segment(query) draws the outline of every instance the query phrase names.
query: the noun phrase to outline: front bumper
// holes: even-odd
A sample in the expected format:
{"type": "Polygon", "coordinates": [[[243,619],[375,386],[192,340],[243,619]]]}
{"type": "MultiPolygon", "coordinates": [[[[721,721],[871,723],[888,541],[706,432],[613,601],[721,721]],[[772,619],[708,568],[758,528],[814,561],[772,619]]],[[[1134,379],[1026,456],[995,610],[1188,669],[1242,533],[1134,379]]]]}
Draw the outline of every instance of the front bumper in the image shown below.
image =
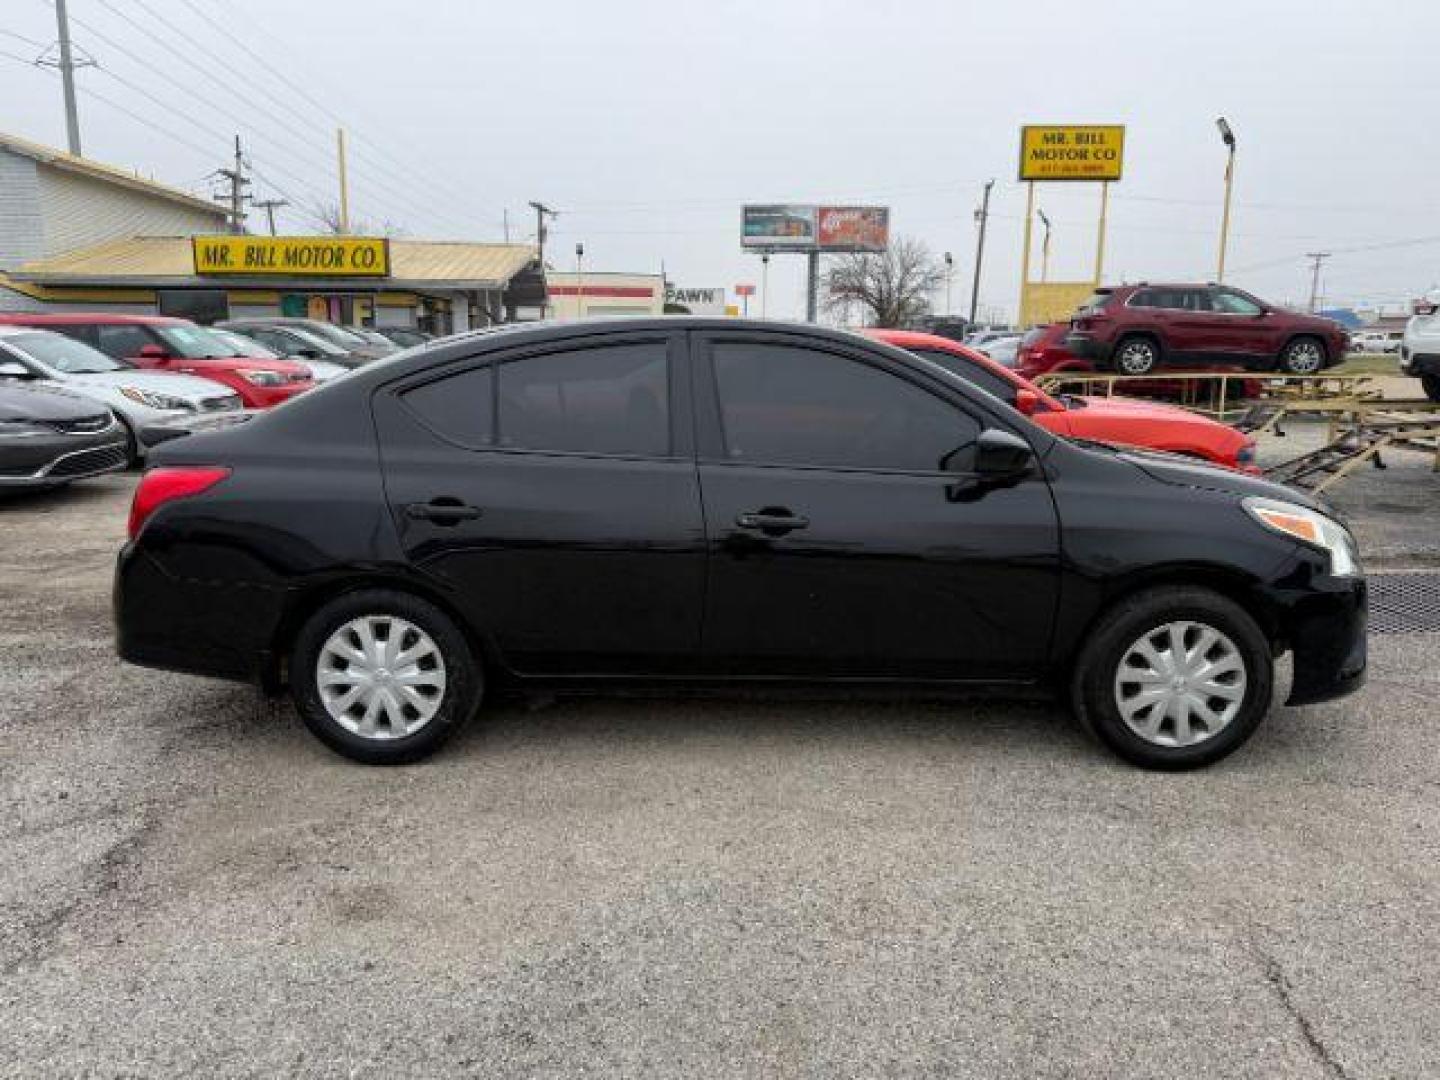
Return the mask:
{"type": "Polygon", "coordinates": [[[1368,589],[1364,577],[1336,578],[1327,576],[1313,580],[1306,591],[1287,612],[1285,633],[1293,655],[1293,683],[1286,705],[1307,705],[1335,699],[1354,692],[1364,685],[1367,668],[1368,589]]]}
{"type": "Polygon", "coordinates": [[[61,434],[13,440],[0,450],[0,490],[44,488],[123,469],[129,463],[125,440],[117,437],[114,423],[103,435],[84,438],[61,434]]]}

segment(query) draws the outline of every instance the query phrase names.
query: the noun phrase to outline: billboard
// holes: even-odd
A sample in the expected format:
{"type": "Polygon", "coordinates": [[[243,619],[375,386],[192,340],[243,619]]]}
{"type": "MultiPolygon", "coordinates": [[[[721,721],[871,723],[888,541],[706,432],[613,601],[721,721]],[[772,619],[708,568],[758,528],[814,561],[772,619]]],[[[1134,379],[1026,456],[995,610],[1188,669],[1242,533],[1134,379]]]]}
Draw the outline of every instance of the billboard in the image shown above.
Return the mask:
{"type": "Polygon", "coordinates": [[[192,245],[194,268],[196,275],[280,275],[290,277],[383,277],[389,275],[389,245],[385,238],[345,236],[317,237],[268,237],[241,235],[193,236],[192,245]]]}
{"type": "Polygon", "coordinates": [[[813,250],[816,245],[816,207],[805,205],[776,204],[742,206],[742,248],[801,251],[813,250]]]}
{"type": "Polygon", "coordinates": [[[884,207],[844,206],[821,206],[805,204],[750,204],[742,207],[741,249],[792,252],[880,252],[888,247],[889,209],[884,207]]]}
{"type": "Polygon", "coordinates": [[[1125,129],[1123,125],[1027,125],[1022,128],[1019,173],[1020,181],[1119,181],[1122,175],[1125,129]]]}
{"type": "Polygon", "coordinates": [[[819,207],[817,215],[818,247],[824,251],[851,252],[884,252],[888,247],[888,207],[819,207]]]}

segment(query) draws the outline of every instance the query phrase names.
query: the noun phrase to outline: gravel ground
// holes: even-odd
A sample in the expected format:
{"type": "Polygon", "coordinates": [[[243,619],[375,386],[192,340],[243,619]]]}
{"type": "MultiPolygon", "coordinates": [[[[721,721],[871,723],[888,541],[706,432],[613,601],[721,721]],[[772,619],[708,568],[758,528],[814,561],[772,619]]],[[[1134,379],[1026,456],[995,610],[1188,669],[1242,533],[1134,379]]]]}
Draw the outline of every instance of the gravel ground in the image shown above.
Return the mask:
{"type": "MultiPolygon", "coordinates": [[[[644,1075],[1086,1077],[1419,1077],[1440,1075],[1440,636],[1376,636],[1370,686],[1345,702],[1275,713],[1243,752],[1204,773],[1165,777],[1126,768],[1080,737],[1054,706],[580,700],[491,712],[428,764],[399,770],[362,769],[323,750],[284,705],[263,705],[244,687],[121,667],[111,653],[106,591],[132,477],[114,477],[0,507],[0,1076],[375,1077],[644,1075]]],[[[1335,499],[1399,566],[1416,497],[1434,524],[1440,479],[1415,457],[1381,475],[1405,511],[1376,510],[1376,488],[1348,483],[1335,499]]]]}

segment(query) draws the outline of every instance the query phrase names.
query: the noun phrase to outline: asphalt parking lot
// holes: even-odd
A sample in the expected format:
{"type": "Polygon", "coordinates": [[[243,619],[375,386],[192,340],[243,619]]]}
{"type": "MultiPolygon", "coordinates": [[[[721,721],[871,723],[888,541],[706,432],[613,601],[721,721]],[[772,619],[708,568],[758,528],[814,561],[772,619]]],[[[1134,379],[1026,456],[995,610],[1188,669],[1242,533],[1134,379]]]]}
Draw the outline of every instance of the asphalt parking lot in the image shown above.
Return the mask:
{"type": "MultiPolygon", "coordinates": [[[[1248,747],[1208,772],[1160,776],[1125,767],[1086,740],[1048,704],[578,700],[492,711],[429,763],[400,770],[363,769],[325,751],[283,705],[262,704],[248,688],[120,666],[111,653],[107,587],[133,477],[119,475],[0,507],[0,1076],[525,1076],[1428,1077],[1440,1069],[1440,634],[1375,635],[1369,687],[1349,700],[1301,710],[1277,709],[1248,747]]],[[[1435,565],[1440,478],[1413,454],[1335,492],[1371,558],[1393,571],[1435,565]]]]}

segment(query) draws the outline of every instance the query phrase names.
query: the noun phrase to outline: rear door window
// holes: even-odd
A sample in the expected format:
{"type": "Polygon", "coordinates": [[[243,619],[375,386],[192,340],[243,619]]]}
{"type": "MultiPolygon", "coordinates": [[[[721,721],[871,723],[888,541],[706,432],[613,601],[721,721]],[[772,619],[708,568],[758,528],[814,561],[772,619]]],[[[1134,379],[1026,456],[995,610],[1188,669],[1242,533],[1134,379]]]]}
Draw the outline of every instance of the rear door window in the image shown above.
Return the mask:
{"type": "Polygon", "coordinates": [[[665,340],[569,350],[499,363],[496,387],[496,445],[505,448],[603,454],[665,456],[670,453],[668,348],[665,340]]]}
{"type": "Polygon", "coordinates": [[[405,405],[429,428],[446,439],[472,449],[485,449],[493,443],[494,423],[493,369],[487,365],[437,380],[406,391],[402,396],[405,405]]]}

